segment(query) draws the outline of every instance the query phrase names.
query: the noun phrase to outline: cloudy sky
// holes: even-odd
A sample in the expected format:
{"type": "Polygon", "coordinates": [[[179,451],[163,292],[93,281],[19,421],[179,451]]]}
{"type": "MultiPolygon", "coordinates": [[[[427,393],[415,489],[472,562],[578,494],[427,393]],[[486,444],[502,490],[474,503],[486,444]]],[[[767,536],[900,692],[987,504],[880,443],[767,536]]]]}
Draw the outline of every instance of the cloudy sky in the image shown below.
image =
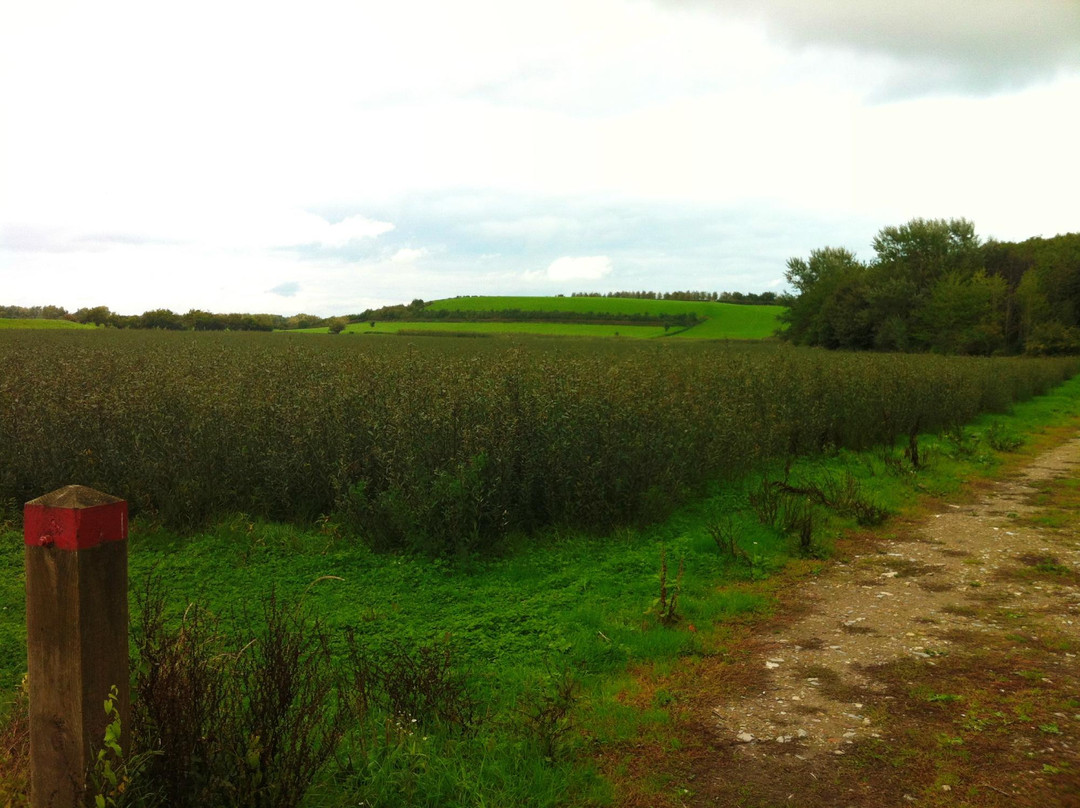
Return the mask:
{"type": "Polygon", "coordinates": [[[785,259],[824,245],[847,246],[865,258],[877,229],[916,217],[969,217],[981,236],[1013,240],[1080,230],[1080,1],[1067,0],[444,0],[151,3],[35,0],[0,7],[0,304],[107,305],[124,314],[156,308],[339,314],[382,304],[463,294],[543,294],[649,288],[760,291],[782,288],[785,259]]]}

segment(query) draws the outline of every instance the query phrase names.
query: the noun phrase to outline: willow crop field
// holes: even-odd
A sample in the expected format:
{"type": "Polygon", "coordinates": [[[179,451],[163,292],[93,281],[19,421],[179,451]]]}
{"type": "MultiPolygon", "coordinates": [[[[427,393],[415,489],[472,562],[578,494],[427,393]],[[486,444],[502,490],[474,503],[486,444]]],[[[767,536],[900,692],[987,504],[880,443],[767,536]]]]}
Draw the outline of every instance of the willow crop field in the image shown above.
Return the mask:
{"type": "Polygon", "coordinates": [[[727,346],[694,342],[403,339],[368,341],[343,337],[135,332],[12,332],[0,335],[0,501],[17,503],[75,480],[126,497],[136,513],[152,513],[169,525],[190,528],[231,512],[303,523],[334,512],[372,546],[408,548],[436,554],[459,554],[497,546],[503,536],[553,524],[595,530],[657,518],[710,480],[742,473],[760,461],[842,447],[861,448],[964,422],[982,411],[1000,412],[1073,374],[1075,360],[986,359],[828,353],[776,345],[727,346]]]}
{"type": "Polygon", "coordinates": [[[876,524],[921,492],[947,493],[1035,429],[1080,417],[1080,379],[1057,385],[1078,370],[1075,359],[980,359],[833,353],[778,344],[553,339],[351,338],[342,336],[101,330],[90,332],[3,332],[0,338],[0,742],[0,805],[26,806],[25,622],[19,504],[62,485],[79,482],[125,498],[131,506],[132,746],[114,787],[99,794],[116,806],[536,806],[685,805],[696,786],[678,757],[692,714],[667,673],[726,656],[737,627],[767,616],[787,566],[813,574],[833,530],[876,524]],[[769,474],[800,493],[783,500],[769,474]]]}

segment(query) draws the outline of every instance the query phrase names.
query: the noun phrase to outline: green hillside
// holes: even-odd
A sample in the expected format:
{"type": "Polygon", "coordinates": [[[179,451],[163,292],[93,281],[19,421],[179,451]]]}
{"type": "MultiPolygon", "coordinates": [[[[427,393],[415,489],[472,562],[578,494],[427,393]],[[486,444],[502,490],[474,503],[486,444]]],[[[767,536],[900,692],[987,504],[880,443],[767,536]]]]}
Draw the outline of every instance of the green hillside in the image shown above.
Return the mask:
{"type": "MultiPolygon", "coordinates": [[[[745,305],[711,302],[594,297],[516,297],[464,297],[435,301],[428,305],[427,310],[470,311],[498,311],[509,310],[587,313],[641,315],[675,315],[693,313],[709,319],[677,336],[689,338],[722,339],[763,339],[772,336],[779,325],[777,318],[784,308],[779,306],[745,305]]],[[[446,329],[461,324],[447,324],[446,329]]]]}
{"type": "Polygon", "coordinates": [[[0,329],[31,329],[35,330],[48,329],[91,329],[96,326],[59,319],[32,319],[10,318],[0,318],[0,329]]]}

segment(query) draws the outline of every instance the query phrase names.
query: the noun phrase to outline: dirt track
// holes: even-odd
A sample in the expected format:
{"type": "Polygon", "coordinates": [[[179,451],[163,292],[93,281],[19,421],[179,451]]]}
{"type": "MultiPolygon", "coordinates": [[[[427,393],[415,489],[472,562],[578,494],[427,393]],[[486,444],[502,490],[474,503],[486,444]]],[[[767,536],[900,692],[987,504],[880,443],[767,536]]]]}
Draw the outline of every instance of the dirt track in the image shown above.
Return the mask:
{"type": "Polygon", "coordinates": [[[698,765],[691,805],[891,806],[895,805],[1080,806],[1080,537],[1076,509],[1080,502],[1080,437],[1073,437],[1004,480],[984,488],[966,505],[941,505],[940,511],[855,540],[846,558],[827,565],[822,574],[804,579],[788,602],[786,613],[750,639],[741,676],[724,678],[751,684],[725,699],[722,688],[700,721],[719,757],[698,765]]]}

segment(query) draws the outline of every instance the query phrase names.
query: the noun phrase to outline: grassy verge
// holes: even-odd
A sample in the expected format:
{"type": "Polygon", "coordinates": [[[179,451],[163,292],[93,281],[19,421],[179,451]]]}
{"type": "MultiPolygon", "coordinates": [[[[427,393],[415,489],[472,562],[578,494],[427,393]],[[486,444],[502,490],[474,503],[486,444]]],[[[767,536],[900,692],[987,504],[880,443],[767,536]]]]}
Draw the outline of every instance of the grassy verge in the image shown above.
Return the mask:
{"type": "MultiPolygon", "coordinates": [[[[704,678],[737,689],[754,683],[735,679],[732,665],[748,627],[772,613],[779,589],[818,569],[844,533],[887,512],[896,514],[916,506],[921,496],[952,497],[964,481],[992,473],[1013,456],[993,448],[1020,449],[1054,439],[1056,430],[1080,417],[1080,379],[1073,379],[1047,395],[1016,406],[1011,414],[982,418],[949,434],[919,436],[916,461],[910,443],[862,453],[840,451],[768,468],[761,474],[714,488],[709,496],[653,527],[593,536],[555,531],[510,545],[501,556],[475,557],[458,562],[372,552],[348,540],[332,520],[310,530],[236,515],[197,535],[182,537],[148,521],[135,522],[131,535],[131,586],[137,591],[152,570],[168,583],[168,613],[175,624],[193,600],[238,625],[240,634],[253,631],[243,608],[274,594],[284,602],[300,601],[338,638],[348,631],[375,655],[448,643],[483,717],[467,734],[419,714],[415,731],[389,708],[371,709],[345,740],[338,761],[325,769],[309,792],[307,805],[432,805],[681,805],[693,790],[694,759],[711,754],[704,730],[694,724],[698,682],[704,678]]],[[[25,669],[22,552],[16,525],[8,524],[0,537],[0,692],[13,693],[25,669]]]]}

